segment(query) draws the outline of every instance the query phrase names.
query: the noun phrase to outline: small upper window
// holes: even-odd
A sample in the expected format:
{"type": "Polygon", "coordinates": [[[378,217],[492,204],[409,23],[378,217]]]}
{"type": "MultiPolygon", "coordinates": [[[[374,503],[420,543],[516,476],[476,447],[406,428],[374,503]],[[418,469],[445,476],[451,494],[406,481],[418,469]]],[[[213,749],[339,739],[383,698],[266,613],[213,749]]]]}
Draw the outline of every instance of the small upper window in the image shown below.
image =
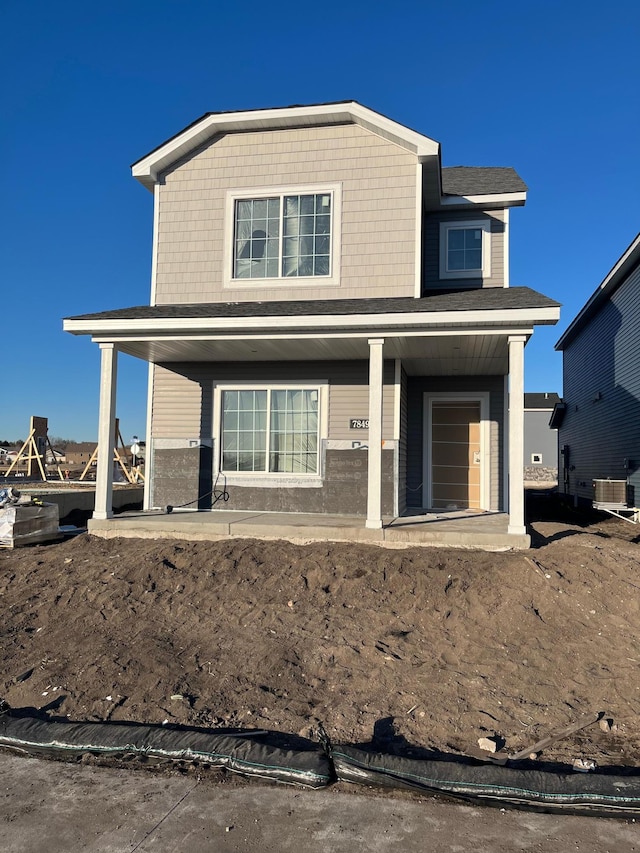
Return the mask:
{"type": "Polygon", "coordinates": [[[479,222],[446,222],[440,224],[440,278],[486,278],[490,276],[489,225],[488,220],[479,222]]]}
{"type": "Polygon", "coordinates": [[[236,198],[234,210],[234,244],[233,279],[250,279],[331,276],[332,212],[332,192],[320,192],[307,194],[283,194],[260,198],[236,198]]]}
{"type": "Polygon", "coordinates": [[[542,453],[535,453],[535,452],[531,454],[531,464],[542,464],[542,453]]]}
{"type": "Polygon", "coordinates": [[[482,230],[478,228],[453,228],[448,230],[447,259],[447,271],[482,271],[482,230]]]}

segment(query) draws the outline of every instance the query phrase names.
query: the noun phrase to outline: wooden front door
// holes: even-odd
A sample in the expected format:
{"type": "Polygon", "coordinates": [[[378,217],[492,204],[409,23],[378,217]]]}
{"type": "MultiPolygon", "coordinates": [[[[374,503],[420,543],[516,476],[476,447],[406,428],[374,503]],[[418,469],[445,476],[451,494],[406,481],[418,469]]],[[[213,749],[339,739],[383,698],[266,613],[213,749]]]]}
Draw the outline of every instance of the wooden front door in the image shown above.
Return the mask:
{"type": "Polygon", "coordinates": [[[481,509],[481,436],[480,432],[481,402],[474,400],[432,400],[431,405],[431,507],[441,509],[481,509]]]}

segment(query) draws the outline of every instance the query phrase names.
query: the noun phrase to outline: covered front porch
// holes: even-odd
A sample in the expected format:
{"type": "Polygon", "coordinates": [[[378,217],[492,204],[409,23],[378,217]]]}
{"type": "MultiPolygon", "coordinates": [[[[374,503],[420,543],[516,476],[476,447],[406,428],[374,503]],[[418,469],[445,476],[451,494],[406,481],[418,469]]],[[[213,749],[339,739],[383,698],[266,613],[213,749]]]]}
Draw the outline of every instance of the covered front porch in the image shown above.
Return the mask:
{"type": "Polygon", "coordinates": [[[229,510],[198,511],[179,509],[164,511],[128,512],[106,519],[89,519],[88,529],[91,534],[104,538],[123,537],[212,541],[234,538],[281,539],[300,544],[316,541],[330,541],[366,543],[388,548],[400,548],[429,546],[463,548],[476,550],[495,551],[527,549],[531,538],[525,533],[518,535],[509,532],[509,518],[508,514],[466,510],[432,513],[412,513],[396,518],[384,518],[380,528],[367,528],[360,516],[293,513],[244,512],[229,510]]]}
{"type": "MultiPolygon", "coordinates": [[[[101,350],[99,441],[95,510],[90,532],[149,528],[147,535],[169,535],[172,527],[195,536],[263,535],[308,540],[317,538],[394,543],[419,542],[480,547],[486,524],[492,536],[505,536],[487,547],[527,547],[524,513],[523,436],[524,347],[536,324],[557,321],[557,306],[532,290],[496,288],[413,298],[159,306],[127,309],[65,320],[65,329],[76,334],[91,334],[101,350]],[[308,469],[278,467],[252,461],[234,466],[226,458],[226,399],[245,387],[251,395],[275,388],[308,389],[313,399],[313,460],[308,469]],[[121,352],[150,362],[149,411],[144,516],[112,521],[112,473],[118,356],[121,352]],[[435,460],[434,410],[468,403],[477,410],[479,444],[464,443],[467,462],[435,460]],[[451,498],[436,492],[435,468],[477,468],[477,494],[451,498]],[[227,508],[210,506],[219,480],[229,492],[227,508]],[[169,503],[191,509],[164,515],[159,508],[169,503]],[[407,506],[421,515],[406,516],[407,506]],[[353,433],[353,422],[365,428],[353,433]]],[[[260,408],[241,410],[240,415],[256,418],[260,408]]],[[[458,482],[444,472],[439,483],[458,482]]],[[[448,423],[440,424],[440,434],[449,432],[448,423]]]]}

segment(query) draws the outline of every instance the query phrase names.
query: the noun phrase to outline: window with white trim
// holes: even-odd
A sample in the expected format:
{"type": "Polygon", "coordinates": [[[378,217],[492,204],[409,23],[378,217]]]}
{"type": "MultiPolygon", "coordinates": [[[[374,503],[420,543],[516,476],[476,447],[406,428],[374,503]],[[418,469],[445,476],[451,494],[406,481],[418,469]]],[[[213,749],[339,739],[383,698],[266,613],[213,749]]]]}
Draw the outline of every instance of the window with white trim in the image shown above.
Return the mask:
{"type": "Polygon", "coordinates": [[[233,208],[233,253],[232,276],[233,280],[254,279],[303,278],[331,277],[332,273],[332,241],[334,206],[334,191],[280,192],[263,196],[235,197],[233,208]]]}
{"type": "Polygon", "coordinates": [[[542,464],[543,459],[542,454],[543,453],[535,453],[535,452],[531,454],[531,464],[542,464]]]}
{"type": "Polygon", "coordinates": [[[221,389],[220,418],[221,449],[220,470],[225,473],[244,472],[274,474],[317,475],[319,468],[318,456],[319,444],[319,387],[251,387],[221,389]]]}
{"type": "Polygon", "coordinates": [[[440,223],[440,278],[487,278],[491,275],[490,264],[490,225],[488,220],[473,222],[453,221],[440,223]]]}

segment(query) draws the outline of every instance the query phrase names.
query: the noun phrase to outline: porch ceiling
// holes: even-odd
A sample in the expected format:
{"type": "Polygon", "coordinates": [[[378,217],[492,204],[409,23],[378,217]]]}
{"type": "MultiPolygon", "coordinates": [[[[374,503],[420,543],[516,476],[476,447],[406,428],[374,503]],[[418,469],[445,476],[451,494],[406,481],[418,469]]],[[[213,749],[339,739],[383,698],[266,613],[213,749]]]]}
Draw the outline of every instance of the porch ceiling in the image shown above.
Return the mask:
{"type": "MultiPolygon", "coordinates": [[[[336,360],[369,360],[368,336],[351,337],[329,336],[275,337],[271,336],[239,337],[226,336],[222,338],[199,338],[111,339],[117,346],[119,351],[144,360],[156,363],[215,362],[311,361],[336,360]]],[[[459,334],[431,336],[401,336],[377,335],[384,338],[384,357],[388,359],[401,359],[408,375],[470,375],[505,374],[508,370],[507,334],[498,334],[459,334]]]]}

